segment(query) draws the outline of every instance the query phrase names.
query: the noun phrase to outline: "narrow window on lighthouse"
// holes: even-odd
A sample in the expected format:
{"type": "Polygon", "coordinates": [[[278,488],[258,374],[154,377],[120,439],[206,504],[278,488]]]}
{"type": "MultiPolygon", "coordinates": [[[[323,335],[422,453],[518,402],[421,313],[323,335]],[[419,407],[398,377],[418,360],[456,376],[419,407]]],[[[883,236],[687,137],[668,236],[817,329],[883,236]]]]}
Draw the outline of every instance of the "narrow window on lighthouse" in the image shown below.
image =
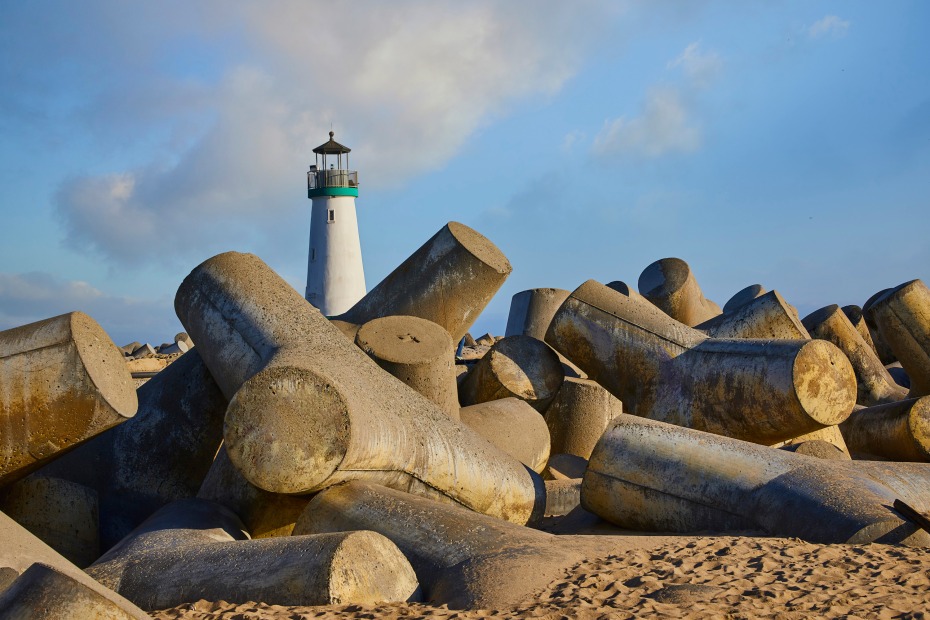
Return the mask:
{"type": "Polygon", "coordinates": [[[332,210],[328,210],[328,221],[330,222],[334,222],[334,210],[330,209],[332,210]]]}

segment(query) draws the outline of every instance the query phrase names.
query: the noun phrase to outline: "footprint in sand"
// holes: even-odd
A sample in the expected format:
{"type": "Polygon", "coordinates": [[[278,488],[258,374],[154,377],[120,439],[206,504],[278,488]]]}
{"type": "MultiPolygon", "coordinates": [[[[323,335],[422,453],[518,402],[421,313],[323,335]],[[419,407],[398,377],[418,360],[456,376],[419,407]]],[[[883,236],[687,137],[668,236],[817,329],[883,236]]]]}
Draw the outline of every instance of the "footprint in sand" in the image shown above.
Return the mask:
{"type": "Polygon", "coordinates": [[[676,584],[666,586],[646,596],[660,603],[679,604],[688,604],[700,602],[709,602],[717,595],[724,591],[722,588],[715,586],[691,584],[676,584]]]}

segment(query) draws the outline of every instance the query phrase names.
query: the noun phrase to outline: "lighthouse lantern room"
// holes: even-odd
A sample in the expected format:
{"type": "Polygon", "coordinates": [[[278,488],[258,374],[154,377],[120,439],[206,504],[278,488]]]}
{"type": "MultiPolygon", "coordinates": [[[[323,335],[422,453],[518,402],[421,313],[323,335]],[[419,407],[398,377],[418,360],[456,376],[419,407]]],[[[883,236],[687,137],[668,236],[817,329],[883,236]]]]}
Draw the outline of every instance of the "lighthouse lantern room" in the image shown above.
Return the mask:
{"type": "Polygon", "coordinates": [[[307,173],[308,198],[312,201],[307,283],[305,298],[327,316],[342,314],[364,296],[366,292],[355,204],[355,199],[358,195],[358,172],[349,169],[349,148],[334,141],[334,132],[330,131],[328,141],[314,149],[315,161],[307,173]]]}

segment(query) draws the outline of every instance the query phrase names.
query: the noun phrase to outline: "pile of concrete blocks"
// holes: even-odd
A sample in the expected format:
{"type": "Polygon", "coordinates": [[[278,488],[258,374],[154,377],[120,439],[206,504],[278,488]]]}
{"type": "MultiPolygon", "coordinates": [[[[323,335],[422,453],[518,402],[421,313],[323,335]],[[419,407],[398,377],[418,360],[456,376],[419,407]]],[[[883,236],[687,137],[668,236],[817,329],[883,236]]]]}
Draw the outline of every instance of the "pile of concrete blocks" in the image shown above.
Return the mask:
{"type": "Polygon", "coordinates": [[[174,308],[186,331],[158,348],[133,342],[120,350],[89,316],[76,312],[0,333],[0,618],[42,607],[49,617],[146,617],[146,612],[204,599],[289,605],[422,601],[469,609],[487,609],[521,602],[578,562],[604,555],[650,541],[634,532],[705,532],[790,536],[821,543],[872,542],[930,546],[920,515],[930,509],[930,291],[918,280],[882,291],[860,307],[827,306],[802,318],[779,292],[751,284],[721,307],[704,296],[688,263],[673,257],[654,262],[641,273],[638,290],[618,280],[605,285],[590,279],[573,290],[539,287],[514,294],[505,333],[472,338],[468,331],[512,271],[508,259],[489,239],[455,221],[443,227],[345,314],[326,318],[255,255],[227,252],[194,267],[177,291],[174,308]],[[125,359],[174,358],[137,389],[125,359]]]}

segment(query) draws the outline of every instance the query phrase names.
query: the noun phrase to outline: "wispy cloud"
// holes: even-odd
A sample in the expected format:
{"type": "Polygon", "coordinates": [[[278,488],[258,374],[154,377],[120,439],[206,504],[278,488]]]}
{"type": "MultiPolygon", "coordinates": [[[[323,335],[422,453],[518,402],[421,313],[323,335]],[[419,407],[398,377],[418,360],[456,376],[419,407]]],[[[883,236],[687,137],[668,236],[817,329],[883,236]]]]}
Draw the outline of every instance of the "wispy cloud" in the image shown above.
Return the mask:
{"type": "Polygon", "coordinates": [[[708,85],[720,72],[723,64],[721,57],[715,51],[701,51],[700,46],[700,41],[695,41],[687,46],[680,55],[667,63],[667,69],[680,68],[695,86],[703,87],[708,85]]]}
{"type": "Polygon", "coordinates": [[[107,332],[118,346],[137,340],[148,340],[155,345],[172,338],[181,328],[173,313],[170,295],[147,301],[108,295],[85,282],[64,280],[48,273],[31,272],[19,274],[0,273],[0,331],[73,311],[82,311],[94,318],[107,332]]]}
{"type": "Polygon", "coordinates": [[[810,26],[808,30],[808,36],[813,39],[828,37],[838,38],[846,35],[850,26],[850,22],[835,15],[827,15],[810,26]]]}
{"type": "Polygon", "coordinates": [[[671,153],[688,153],[697,150],[701,144],[701,131],[690,116],[676,88],[654,88],[647,96],[641,115],[631,118],[621,117],[606,121],[602,129],[594,139],[593,152],[600,156],[623,155],[644,156],[648,158],[654,158],[671,153]]]}

